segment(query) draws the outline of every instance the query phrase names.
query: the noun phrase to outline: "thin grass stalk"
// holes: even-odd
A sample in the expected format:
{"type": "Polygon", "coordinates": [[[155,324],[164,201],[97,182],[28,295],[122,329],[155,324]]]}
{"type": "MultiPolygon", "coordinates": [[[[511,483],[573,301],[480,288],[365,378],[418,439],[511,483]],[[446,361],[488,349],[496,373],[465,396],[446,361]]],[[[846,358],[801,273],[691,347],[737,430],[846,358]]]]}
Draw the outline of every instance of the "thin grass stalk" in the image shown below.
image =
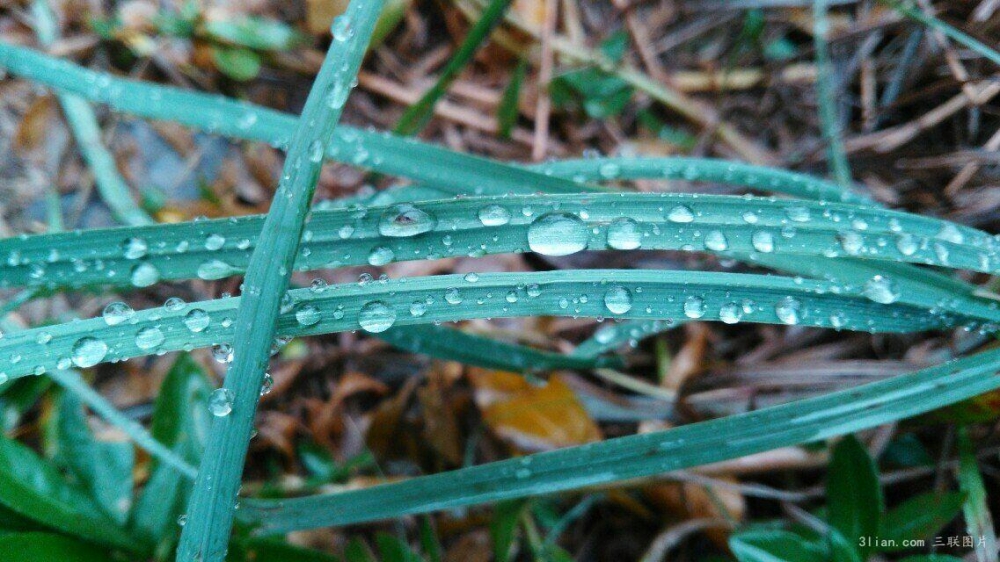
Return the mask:
{"type": "Polygon", "coordinates": [[[395,128],[397,134],[409,136],[419,133],[432,118],[434,106],[461,71],[469,62],[494,29],[503,21],[503,17],[513,0],[491,0],[490,4],[483,12],[480,18],[470,30],[458,49],[449,59],[441,74],[430,89],[424,93],[418,101],[406,110],[395,128]]]}
{"type": "Polygon", "coordinates": [[[841,121],[834,92],[833,68],[829,51],[828,36],[830,29],[828,14],[828,0],[815,0],[813,6],[814,29],[813,34],[817,73],[817,92],[822,135],[826,143],[829,165],[838,184],[848,190],[853,183],[849,164],[842,139],[841,121]]]}
{"type": "MultiPolygon", "coordinates": [[[[95,182],[102,199],[117,219],[126,224],[141,226],[156,222],[135,204],[128,187],[119,172],[113,156],[103,144],[100,128],[92,107],[83,99],[72,94],[56,93],[57,98],[63,110],[64,115],[84,158],[94,175],[95,182]]],[[[40,42],[47,48],[52,46],[58,38],[58,25],[55,15],[45,0],[36,0],[32,5],[32,11],[35,21],[35,30],[40,42]]]]}
{"type": "Polygon", "coordinates": [[[994,63],[1000,66],[1000,52],[990,47],[966,33],[935,17],[929,15],[909,4],[896,0],[882,0],[905,16],[924,25],[940,31],[953,40],[961,44],[994,63]]]}
{"type": "Polygon", "coordinates": [[[264,223],[258,245],[250,259],[235,323],[234,358],[221,390],[231,404],[231,413],[214,418],[192,497],[188,521],[182,533],[176,560],[186,562],[219,562],[225,558],[246,453],[253,428],[254,417],[274,335],[281,301],[285,294],[309,208],[321,168],[326,142],[337,123],[369,43],[375,24],[384,4],[384,0],[352,0],[346,12],[333,23],[333,41],[308,97],[290,146],[279,185],[264,223]]]}

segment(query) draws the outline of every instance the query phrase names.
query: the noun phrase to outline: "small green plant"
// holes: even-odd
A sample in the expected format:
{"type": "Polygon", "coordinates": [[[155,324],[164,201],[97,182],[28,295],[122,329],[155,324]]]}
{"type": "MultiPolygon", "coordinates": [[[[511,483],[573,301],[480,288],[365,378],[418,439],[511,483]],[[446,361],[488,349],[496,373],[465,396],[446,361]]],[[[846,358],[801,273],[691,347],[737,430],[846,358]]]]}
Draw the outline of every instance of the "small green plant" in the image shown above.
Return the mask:
{"type": "MultiPolygon", "coordinates": [[[[764,526],[739,531],[730,538],[730,547],[739,562],[799,562],[829,560],[868,560],[878,554],[906,552],[920,545],[933,543],[931,537],[949,523],[961,512],[966,496],[961,492],[929,492],[913,496],[892,509],[886,510],[876,465],[862,444],[851,435],[838,443],[834,449],[827,480],[826,490],[827,506],[816,516],[817,526],[800,525],[787,529],[764,526]]],[[[926,556],[919,555],[902,558],[908,562],[957,562],[960,558],[944,555],[926,556]]]]}

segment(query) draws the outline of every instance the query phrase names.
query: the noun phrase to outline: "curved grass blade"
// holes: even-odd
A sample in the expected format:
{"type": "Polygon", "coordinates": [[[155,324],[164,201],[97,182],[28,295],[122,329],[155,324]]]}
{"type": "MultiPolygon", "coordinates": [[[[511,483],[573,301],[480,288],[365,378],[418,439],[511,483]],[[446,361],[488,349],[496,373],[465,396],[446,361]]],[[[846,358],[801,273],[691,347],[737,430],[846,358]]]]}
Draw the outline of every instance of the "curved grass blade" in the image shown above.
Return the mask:
{"type": "Polygon", "coordinates": [[[432,117],[434,106],[461,71],[469,62],[496,26],[500,24],[512,0],[492,0],[469,32],[456,52],[450,57],[441,74],[430,89],[422,95],[420,99],[405,111],[395,129],[397,134],[409,136],[418,133],[432,117]]]}
{"type": "Polygon", "coordinates": [[[322,163],[326,139],[336,125],[367,48],[376,21],[384,4],[383,0],[352,0],[347,9],[333,24],[333,42],[311,89],[289,149],[280,182],[261,230],[261,235],[248,263],[243,292],[235,319],[234,359],[220,392],[228,393],[232,413],[214,418],[191,499],[188,521],[182,532],[177,558],[184,561],[217,562],[225,558],[239,485],[271,343],[274,338],[281,300],[289,285],[289,279],[322,163]]]}
{"type": "MultiPolygon", "coordinates": [[[[277,336],[289,337],[322,334],[361,328],[376,334],[391,327],[490,318],[542,315],[647,320],[697,318],[706,321],[781,323],[873,332],[909,332],[954,326],[963,319],[939,310],[932,311],[902,303],[879,304],[864,296],[864,289],[819,281],[747,274],[686,271],[628,270],[561,270],[535,273],[484,273],[471,282],[461,274],[331,286],[319,291],[303,289],[289,291],[277,325],[277,336]]],[[[18,356],[18,361],[5,363],[3,376],[14,378],[72,366],[87,367],[103,362],[234,341],[237,331],[233,323],[240,298],[225,298],[188,304],[178,309],[159,308],[136,312],[129,322],[109,326],[100,318],[17,332],[0,339],[0,357],[18,356]]]]}
{"type": "MultiPolygon", "coordinates": [[[[414,202],[383,207],[339,209],[313,212],[301,239],[301,251],[294,265],[298,271],[398,261],[527,251],[552,217],[567,218],[565,234],[576,236],[590,249],[667,249],[722,253],[832,257],[859,257],[869,260],[916,263],[994,273],[1000,266],[1000,250],[993,236],[975,229],[932,218],[857,205],[711,195],[618,193],[614,194],[512,196],[414,202]],[[393,221],[403,221],[416,212],[426,224],[414,227],[421,232],[393,231],[393,221]]],[[[125,229],[104,229],[0,240],[0,253],[8,256],[0,266],[4,287],[69,287],[102,284],[145,286],[157,280],[198,278],[212,280],[244,272],[265,221],[258,216],[125,229]]]]}
{"type": "Polygon", "coordinates": [[[964,32],[937,18],[928,15],[913,6],[897,0],[882,0],[887,4],[905,16],[931,28],[942,32],[949,38],[979,54],[996,64],[1000,66],[1000,53],[964,32]]]}
{"type": "Polygon", "coordinates": [[[485,368],[519,372],[534,372],[567,369],[617,368],[623,364],[620,358],[613,357],[565,355],[469,334],[460,330],[429,324],[410,326],[403,328],[393,328],[377,334],[378,338],[404,350],[485,368]]]}
{"type": "MultiPolygon", "coordinates": [[[[844,191],[835,183],[806,175],[773,168],[699,158],[650,158],[588,159],[524,167],[460,153],[415,140],[341,125],[334,133],[326,150],[326,157],[384,174],[411,178],[451,193],[504,195],[510,193],[571,193],[602,190],[598,186],[576,182],[568,178],[609,179],[608,174],[622,179],[643,177],[697,181],[715,181],[811,198],[850,201],[864,200],[863,196],[844,191]]],[[[146,118],[170,120],[202,130],[235,138],[265,142],[278,147],[287,147],[298,117],[224,97],[120,78],[92,70],[24,48],[0,42],[0,65],[13,73],[52,88],[73,93],[93,102],[106,103],[115,110],[146,118]]]]}
{"type": "Polygon", "coordinates": [[[240,519],[257,524],[263,534],[336,525],[343,525],[562,491],[628,480],[750,455],[768,450],[826,439],[920,414],[1000,387],[1000,350],[992,350],[921,371],[817,397],[654,433],[641,434],[463,469],[355,491],[293,499],[269,500],[245,499],[241,504],[240,519]]]}

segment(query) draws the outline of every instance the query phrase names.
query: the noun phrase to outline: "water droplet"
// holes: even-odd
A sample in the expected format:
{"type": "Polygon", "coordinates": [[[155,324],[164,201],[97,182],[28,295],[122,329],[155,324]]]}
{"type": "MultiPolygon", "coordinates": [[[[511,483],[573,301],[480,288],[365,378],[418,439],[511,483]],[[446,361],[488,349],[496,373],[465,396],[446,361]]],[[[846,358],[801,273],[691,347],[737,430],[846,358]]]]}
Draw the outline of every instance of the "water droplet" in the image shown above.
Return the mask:
{"type": "Polygon", "coordinates": [[[233,408],[234,394],[230,389],[224,387],[215,390],[211,393],[208,406],[211,414],[217,417],[223,417],[227,416],[231,413],[233,408]]]}
{"type": "Polygon", "coordinates": [[[864,240],[862,235],[855,231],[851,230],[838,233],[837,237],[841,246],[846,253],[850,255],[856,255],[860,253],[864,245],[864,240]]]}
{"type": "Polygon", "coordinates": [[[318,163],[322,162],[325,152],[325,146],[321,140],[313,140],[308,147],[309,160],[314,163],[318,163]]]}
{"type": "Polygon", "coordinates": [[[107,344],[102,340],[92,337],[84,337],[75,342],[71,351],[71,359],[73,364],[81,368],[85,368],[93,366],[101,362],[106,356],[108,349],[107,344]]]}
{"type": "Polygon", "coordinates": [[[436,226],[437,221],[434,216],[408,203],[393,205],[385,211],[381,217],[378,225],[379,231],[382,235],[392,237],[410,237],[430,231],[436,226]]]}
{"type": "Polygon", "coordinates": [[[720,320],[727,324],[736,324],[741,320],[744,312],[741,306],[736,303],[729,303],[722,306],[719,312],[720,320]]]}
{"type": "Polygon", "coordinates": [[[394,324],[396,317],[396,312],[382,301],[373,301],[364,305],[361,309],[359,315],[359,323],[362,329],[371,333],[378,333],[386,331],[394,324]]]}
{"type": "Polygon", "coordinates": [[[511,214],[504,206],[493,204],[481,208],[478,212],[478,218],[484,226],[501,226],[510,222],[511,214]]]}
{"type": "Polygon", "coordinates": [[[204,262],[199,265],[196,272],[197,276],[203,280],[215,280],[224,278],[240,271],[238,269],[227,263],[217,259],[213,259],[204,262]]]}
{"type": "Polygon", "coordinates": [[[130,275],[130,281],[132,285],[139,288],[151,286],[159,280],[160,274],[158,269],[153,265],[146,262],[138,264],[132,268],[130,275]]]}
{"type": "Polygon", "coordinates": [[[213,358],[219,363],[225,364],[232,363],[234,352],[232,345],[224,343],[213,346],[212,351],[213,358]]]}
{"type": "Polygon", "coordinates": [[[692,319],[698,319],[703,317],[706,312],[706,306],[703,298],[696,296],[690,296],[685,299],[683,306],[685,316],[692,319]]]}
{"type": "Polygon", "coordinates": [[[108,326],[114,326],[130,320],[135,314],[134,310],[127,304],[123,302],[112,302],[105,307],[102,314],[103,319],[108,326]]]}
{"type": "Polygon", "coordinates": [[[186,302],[182,299],[178,297],[170,297],[165,301],[164,305],[164,309],[171,312],[177,312],[181,310],[186,306],[186,302]]]}
{"type": "Polygon", "coordinates": [[[455,305],[459,304],[463,302],[463,298],[460,293],[458,289],[453,287],[446,290],[444,298],[450,304],[455,305]]]}
{"type": "Polygon", "coordinates": [[[883,304],[890,304],[897,301],[900,295],[894,281],[881,275],[876,275],[864,284],[863,294],[872,301],[883,304]]]}
{"type": "Polygon", "coordinates": [[[800,323],[800,318],[801,302],[797,299],[791,296],[787,296],[778,301],[775,307],[775,312],[778,318],[783,324],[794,325],[800,323]]]}
{"type": "Polygon", "coordinates": [[[639,225],[635,220],[625,217],[614,220],[608,227],[607,232],[607,242],[609,247],[620,250],[630,250],[639,248],[641,244],[642,234],[640,230],[639,225]]]}
{"type": "Polygon", "coordinates": [[[714,229],[706,234],[704,242],[706,249],[713,251],[720,252],[724,251],[728,249],[728,240],[722,232],[714,229]]]}
{"type": "Polygon", "coordinates": [[[802,206],[792,206],[787,208],[786,209],[786,215],[792,222],[808,222],[810,219],[810,212],[809,208],[802,206]]]}
{"type": "Polygon", "coordinates": [[[165,341],[165,337],[160,328],[154,326],[143,328],[138,332],[135,338],[135,342],[136,346],[143,350],[151,349],[160,345],[165,341]]]}
{"type": "Polygon", "coordinates": [[[145,239],[136,237],[125,239],[123,246],[124,258],[132,260],[139,259],[147,255],[148,249],[148,244],[145,239]]]}
{"type": "Polygon", "coordinates": [[[631,309],[633,300],[631,292],[627,288],[620,286],[614,286],[607,291],[604,296],[604,302],[608,310],[614,314],[625,314],[631,309]]]}
{"type": "Polygon", "coordinates": [[[202,309],[196,308],[186,314],[183,321],[186,327],[193,333],[198,333],[203,331],[208,328],[211,322],[211,318],[209,314],[202,309]]]}
{"type": "Polygon", "coordinates": [[[424,302],[418,301],[414,301],[410,306],[409,311],[412,317],[419,317],[423,316],[426,312],[427,306],[424,302]]]}
{"type": "Polygon", "coordinates": [[[573,254],[586,248],[590,234],[585,224],[575,215],[564,213],[554,213],[541,216],[533,222],[528,231],[528,243],[531,250],[540,254],[552,256],[560,256],[573,254]]]}
{"type": "Polygon", "coordinates": [[[320,321],[321,317],[320,311],[314,306],[310,305],[307,305],[298,309],[295,314],[296,321],[303,326],[311,326],[316,324],[320,321]]]}
{"type": "Polygon", "coordinates": [[[380,246],[371,250],[368,257],[368,263],[373,266],[382,266],[392,262],[395,256],[393,250],[384,246],[380,246]]]}
{"type": "Polygon", "coordinates": [[[541,295],[541,287],[537,284],[531,284],[526,287],[526,291],[529,297],[535,298],[541,295]]]}
{"type": "Polygon", "coordinates": [[[599,166],[599,173],[602,178],[609,179],[613,179],[618,177],[621,173],[621,166],[614,162],[605,162],[599,166]]]}
{"type": "Polygon", "coordinates": [[[353,36],[353,31],[350,19],[345,15],[340,15],[335,18],[331,27],[331,34],[336,41],[342,42],[346,41],[353,36]]]}
{"type": "Polygon", "coordinates": [[[204,245],[207,250],[214,251],[221,249],[225,245],[226,238],[218,234],[213,233],[206,237],[204,245]]]}
{"type": "Polygon", "coordinates": [[[767,231],[759,230],[752,233],[751,240],[752,246],[758,251],[764,253],[769,253],[774,251],[774,239],[772,234],[767,231]]]}
{"type": "Polygon", "coordinates": [[[679,223],[689,223],[695,220],[695,216],[691,208],[685,205],[678,205],[669,210],[667,218],[670,222],[679,223]]]}
{"type": "Polygon", "coordinates": [[[914,235],[907,233],[899,235],[896,240],[896,247],[901,254],[905,256],[911,256],[916,253],[919,247],[917,239],[914,235]]]}
{"type": "Polygon", "coordinates": [[[260,396],[263,396],[269,394],[273,388],[274,384],[274,379],[270,373],[265,372],[260,390],[260,396]]]}

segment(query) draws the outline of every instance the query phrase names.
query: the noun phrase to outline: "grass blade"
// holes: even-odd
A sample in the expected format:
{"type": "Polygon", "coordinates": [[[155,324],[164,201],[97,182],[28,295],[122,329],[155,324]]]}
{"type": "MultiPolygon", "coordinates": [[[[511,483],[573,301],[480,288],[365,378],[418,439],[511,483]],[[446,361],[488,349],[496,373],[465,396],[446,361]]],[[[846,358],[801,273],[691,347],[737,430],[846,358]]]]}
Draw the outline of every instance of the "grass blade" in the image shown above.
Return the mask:
{"type": "Polygon", "coordinates": [[[980,471],[973,444],[966,428],[960,428],[958,440],[959,456],[958,479],[960,488],[966,495],[963,510],[968,532],[976,542],[975,554],[977,562],[996,562],[998,558],[998,545],[985,487],[980,471]]]}
{"type": "Polygon", "coordinates": [[[181,561],[216,562],[225,559],[240,480],[271,344],[274,337],[281,300],[285,293],[322,163],[325,141],[338,121],[384,2],[378,1],[352,0],[344,15],[334,21],[332,44],[308,97],[289,149],[279,186],[261,230],[261,236],[248,264],[243,293],[235,319],[234,359],[221,391],[228,394],[232,413],[214,418],[192,497],[188,521],[182,533],[177,559],[181,561]]]}
{"type": "Polygon", "coordinates": [[[813,6],[814,27],[813,31],[817,73],[817,91],[822,130],[822,135],[827,145],[829,165],[837,182],[846,189],[852,184],[850,168],[842,140],[841,121],[838,114],[837,103],[834,93],[834,71],[831,61],[827,36],[829,32],[828,4],[830,0],[814,0],[813,6]]]}
{"type": "Polygon", "coordinates": [[[421,96],[419,100],[405,111],[395,129],[396,134],[408,136],[418,133],[432,117],[434,106],[461,71],[469,62],[497,25],[501,23],[504,15],[513,0],[492,0],[469,32],[458,49],[449,59],[441,74],[431,88],[421,96]]]}
{"type": "Polygon", "coordinates": [[[883,0],[903,15],[926,26],[939,31],[951,39],[975,52],[996,64],[1000,66],[1000,52],[990,47],[962,31],[937,18],[933,17],[914,7],[898,0],[883,0]]]}
{"type": "Polygon", "coordinates": [[[999,388],[1000,350],[993,350],[917,372],[813,398],[659,432],[631,436],[464,469],[343,493],[282,500],[244,500],[239,517],[258,526],[266,533],[349,524],[536,495],[610,483],[736,458],[785,446],[817,441],[902,419],[999,388]]]}
{"type": "MultiPolygon", "coordinates": [[[[322,334],[363,328],[375,334],[391,327],[489,318],[544,315],[645,320],[687,319],[777,323],[877,332],[911,332],[953,326],[964,320],[937,309],[929,310],[903,303],[879,304],[864,296],[864,287],[844,287],[833,283],[776,276],[689,271],[627,270],[561,270],[535,273],[483,273],[473,283],[460,274],[330,286],[321,291],[302,289],[289,291],[285,308],[277,322],[277,336],[290,337],[322,334]]],[[[18,355],[19,362],[7,363],[2,374],[11,379],[76,364],[79,368],[151,354],[232,342],[242,333],[232,323],[241,300],[234,297],[191,303],[179,309],[158,308],[136,312],[129,322],[110,326],[98,318],[13,333],[0,339],[0,356],[18,355]],[[191,315],[210,319],[210,324],[191,323],[191,315]]]]}

